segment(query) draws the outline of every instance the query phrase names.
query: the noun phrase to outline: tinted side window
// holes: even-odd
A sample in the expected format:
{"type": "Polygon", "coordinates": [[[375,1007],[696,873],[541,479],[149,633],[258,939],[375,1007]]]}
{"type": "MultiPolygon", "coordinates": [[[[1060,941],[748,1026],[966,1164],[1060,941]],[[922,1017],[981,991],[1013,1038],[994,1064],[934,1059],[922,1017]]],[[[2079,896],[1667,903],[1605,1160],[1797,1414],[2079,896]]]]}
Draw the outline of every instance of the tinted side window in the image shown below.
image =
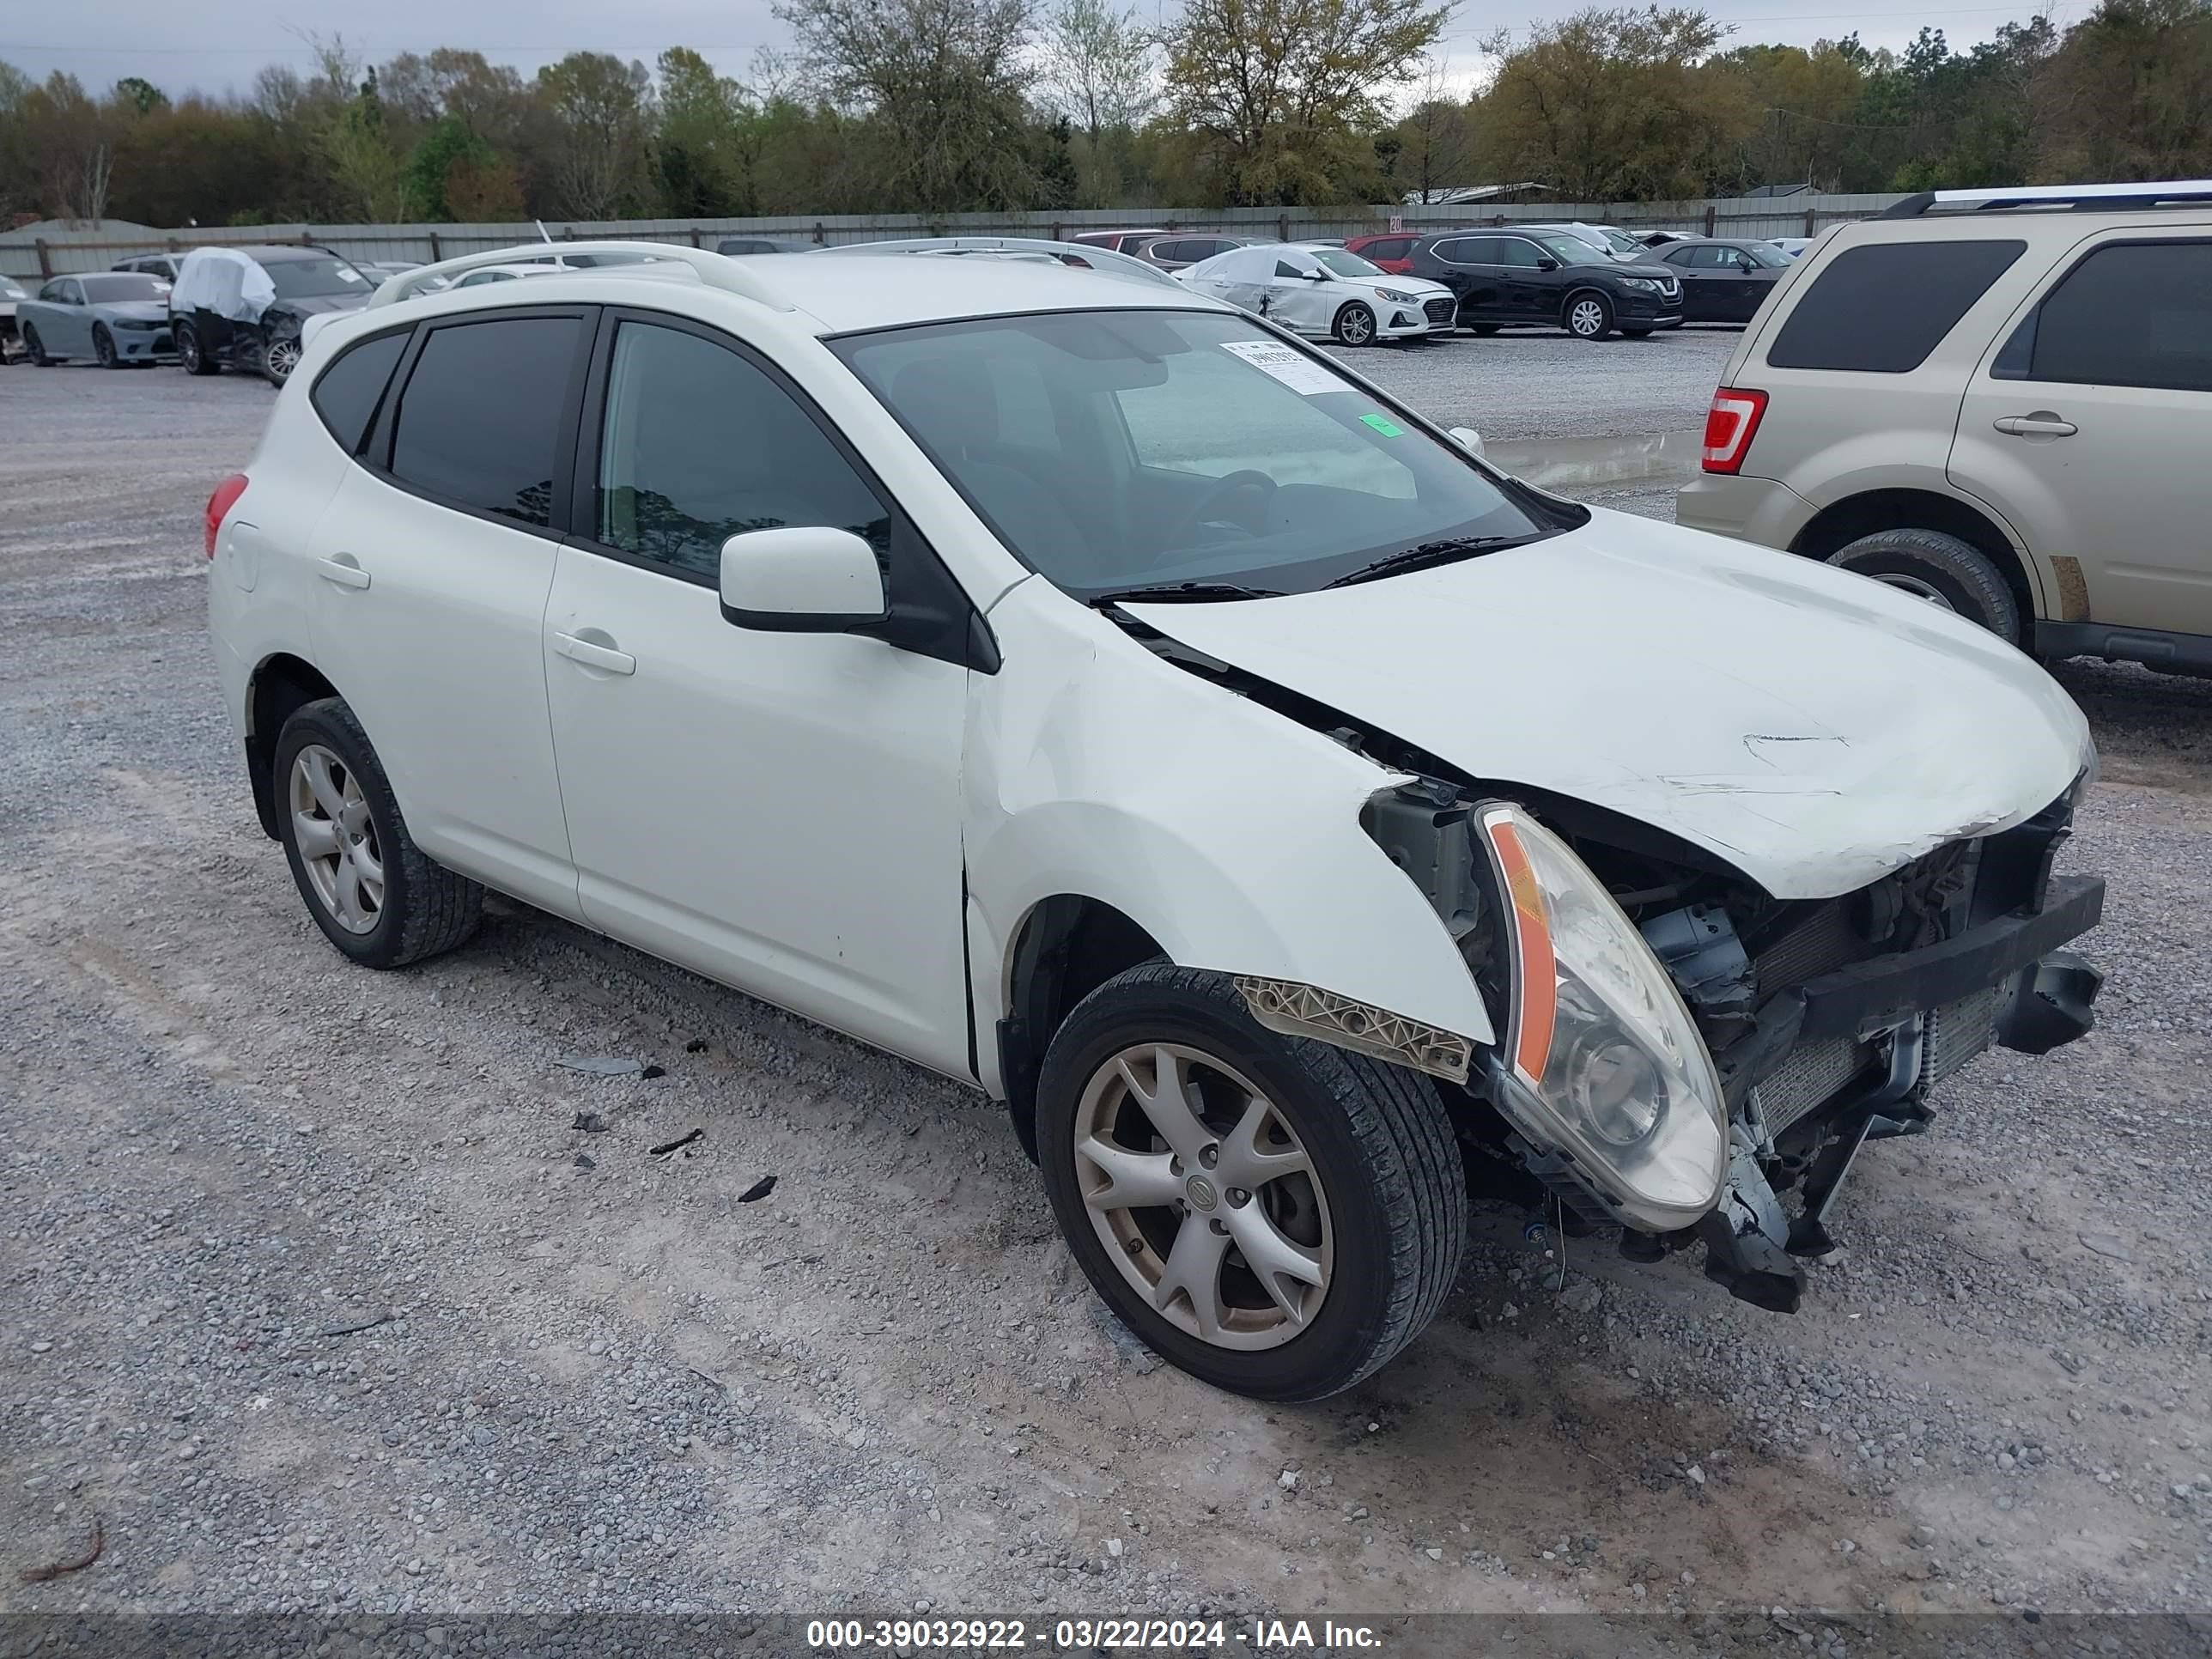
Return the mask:
{"type": "Polygon", "coordinates": [[[605,545],[711,580],[719,574],[720,544],[733,534],[777,527],[826,526],[851,530],[882,549],[888,545],[889,518],[884,505],[805,410],[764,372],[737,353],[690,332],[625,321],[615,338],[602,427],[594,537],[605,545]]]}
{"type": "Polygon", "coordinates": [[[2008,379],[2212,392],[2212,241],[2106,246],[2093,252],[2061,280],[2021,331],[2027,338],[2008,343],[1999,374],[2008,379]]]}
{"type": "Polygon", "coordinates": [[[1695,264],[1698,249],[1687,244],[1678,246],[1663,255],[1666,261],[1680,266],[1690,266],[1695,264]]]}
{"type": "Polygon", "coordinates": [[[1540,252],[1534,244],[1517,237],[1495,239],[1493,261],[1500,264],[1516,268],[1533,269],[1538,264],[1540,252]]]}
{"type": "Polygon", "coordinates": [[[2026,249],[2024,240],[1964,240],[1887,244],[1849,249],[1835,257],[1791,310],[1767,356],[1767,363],[1778,368],[1907,373],[1918,367],[1965,313],[2026,249]]]}
{"type": "Polygon", "coordinates": [[[422,490],[477,510],[534,526],[549,525],[560,430],[582,325],[576,318],[509,318],[432,330],[404,386],[398,416],[391,470],[398,478],[422,490]]]}
{"type": "Polygon", "coordinates": [[[320,376],[313,388],[310,401],[332,436],[349,454],[357,453],[391,376],[403,354],[409,337],[408,331],[404,330],[362,342],[342,353],[320,376]]]}

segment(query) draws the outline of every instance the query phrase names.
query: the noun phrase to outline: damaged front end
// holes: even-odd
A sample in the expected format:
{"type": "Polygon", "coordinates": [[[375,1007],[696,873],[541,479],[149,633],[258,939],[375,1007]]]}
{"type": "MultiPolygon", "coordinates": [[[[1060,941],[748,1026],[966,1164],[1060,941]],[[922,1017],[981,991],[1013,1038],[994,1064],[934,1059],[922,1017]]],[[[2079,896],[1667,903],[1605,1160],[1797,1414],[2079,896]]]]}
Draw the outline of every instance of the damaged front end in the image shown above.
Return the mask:
{"type": "Polygon", "coordinates": [[[1518,799],[1425,778],[1376,796],[1365,817],[1369,835],[1438,902],[1503,1035],[1496,1049],[1477,1056],[1465,1088],[1464,1137],[1528,1192],[1557,1200],[1563,1224],[1577,1232],[1620,1227],[1623,1255],[1646,1261],[1703,1241],[1707,1275],[1755,1306],[1794,1312],[1803,1291],[1799,1261],[1832,1251],[1829,1212],[1860,1149],[1868,1140],[1922,1133],[1934,1088],[1993,1043],[2039,1054],[2086,1033],[2102,975],[2063,947],[2100,920],[2103,883],[2051,874],[2083,781],[2035,816],[1997,834],[1949,842],[1856,891],[1825,900],[1778,900],[1708,853],[1612,812],[1528,790],[1518,799]]]}

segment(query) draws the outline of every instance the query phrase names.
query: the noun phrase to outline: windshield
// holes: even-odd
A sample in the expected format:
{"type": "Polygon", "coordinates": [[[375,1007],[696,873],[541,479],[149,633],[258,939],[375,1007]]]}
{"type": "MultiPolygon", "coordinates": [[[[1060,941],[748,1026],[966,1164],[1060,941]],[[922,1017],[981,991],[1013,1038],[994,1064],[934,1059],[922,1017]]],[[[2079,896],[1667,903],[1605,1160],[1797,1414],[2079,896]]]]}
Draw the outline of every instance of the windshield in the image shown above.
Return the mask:
{"type": "Polygon", "coordinates": [[[1398,553],[1444,541],[1528,538],[1582,522],[1582,516],[1486,473],[1457,447],[1433,437],[1311,354],[1233,315],[1138,309],[1004,317],[848,336],[830,343],[1024,562],[1073,595],[1089,599],[1135,587],[1231,585],[1266,592],[1308,592],[1398,553]]]}
{"type": "Polygon", "coordinates": [[[1377,266],[1360,256],[1339,249],[1323,247],[1307,250],[1324,268],[1336,276],[1360,279],[1380,277],[1388,275],[1377,266]]]}
{"type": "Polygon", "coordinates": [[[1645,251],[1642,244],[1625,232],[1607,227],[1599,227],[1599,233],[1605,240],[1608,246],[1616,253],[1629,256],[1641,256],[1645,251]]]}
{"type": "Polygon", "coordinates": [[[88,302],[95,304],[140,301],[155,301],[165,299],[170,292],[170,284],[156,276],[137,273],[88,276],[81,280],[88,302]]]}
{"type": "Polygon", "coordinates": [[[347,294],[362,294],[376,286],[351,264],[334,256],[319,256],[293,259],[269,259],[263,263],[278,298],[293,299],[347,294]]]}
{"type": "Polygon", "coordinates": [[[1755,242],[1741,246],[1738,251],[1748,254],[1757,264],[1767,268],[1785,268],[1792,262],[1778,249],[1765,244],[1755,242]]]}

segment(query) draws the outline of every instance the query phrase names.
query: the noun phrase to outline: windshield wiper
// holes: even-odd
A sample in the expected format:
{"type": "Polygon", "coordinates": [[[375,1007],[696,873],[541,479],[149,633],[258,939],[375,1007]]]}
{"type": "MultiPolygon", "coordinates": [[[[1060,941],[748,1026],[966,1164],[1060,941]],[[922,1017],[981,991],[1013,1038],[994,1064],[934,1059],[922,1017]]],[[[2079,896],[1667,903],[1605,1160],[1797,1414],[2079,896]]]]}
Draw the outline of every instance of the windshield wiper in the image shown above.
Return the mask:
{"type": "Polygon", "coordinates": [[[1323,585],[1330,589],[1376,580],[1417,568],[1451,562],[1468,557],[1523,544],[1540,538],[1539,535],[1454,538],[1423,543],[1355,569],[1323,585]]]}
{"type": "Polygon", "coordinates": [[[1279,591],[1257,588],[1232,582],[1194,580],[1133,586],[1091,596],[1086,603],[1098,608],[1128,601],[1146,602],[1207,601],[1231,599],[1255,599],[1283,596],[1279,591]]]}

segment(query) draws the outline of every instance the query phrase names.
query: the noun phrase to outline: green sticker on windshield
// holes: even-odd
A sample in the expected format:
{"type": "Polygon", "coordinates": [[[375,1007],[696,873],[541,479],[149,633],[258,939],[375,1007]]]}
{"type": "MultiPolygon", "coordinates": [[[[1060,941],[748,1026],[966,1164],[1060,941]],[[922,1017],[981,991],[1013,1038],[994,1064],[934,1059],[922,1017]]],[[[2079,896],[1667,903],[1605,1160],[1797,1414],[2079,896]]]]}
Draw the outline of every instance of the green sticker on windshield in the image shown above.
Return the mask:
{"type": "Polygon", "coordinates": [[[1359,416],[1362,422],[1386,438],[1395,438],[1403,435],[1403,429],[1383,416],[1374,412],[1359,416]]]}

